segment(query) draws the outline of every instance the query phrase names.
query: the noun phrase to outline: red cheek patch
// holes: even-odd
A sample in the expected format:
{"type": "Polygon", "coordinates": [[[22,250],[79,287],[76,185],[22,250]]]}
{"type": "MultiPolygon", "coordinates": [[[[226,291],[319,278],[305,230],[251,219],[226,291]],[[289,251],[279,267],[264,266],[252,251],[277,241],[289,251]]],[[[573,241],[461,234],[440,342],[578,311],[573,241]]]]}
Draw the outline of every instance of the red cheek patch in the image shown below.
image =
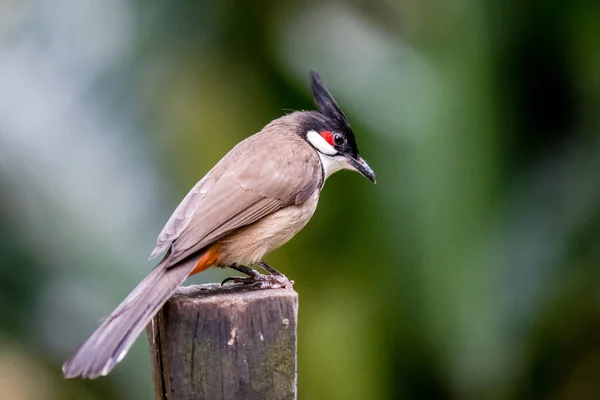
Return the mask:
{"type": "Polygon", "coordinates": [[[326,141],[328,143],[332,146],[334,146],[334,141],[332,132],[328,131],[321,131],[320,134],[326,141]]]}

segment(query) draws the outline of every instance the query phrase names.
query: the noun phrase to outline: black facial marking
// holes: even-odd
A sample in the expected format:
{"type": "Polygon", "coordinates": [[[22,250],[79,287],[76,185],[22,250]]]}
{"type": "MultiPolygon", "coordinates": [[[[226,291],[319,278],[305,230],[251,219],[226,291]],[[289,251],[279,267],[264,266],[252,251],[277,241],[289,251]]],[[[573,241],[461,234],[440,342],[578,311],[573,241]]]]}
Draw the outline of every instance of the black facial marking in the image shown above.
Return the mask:
{"type": "Polygon", "coordinates": [[[309,129],[305,131],[313,129],[319,133],[324,130],[331,131],[334,135],[334,148],[340,152],[351,156],[355,158],[358,156],[358,150],[353,132],[347,118],[330,93],[315,70],[311,70],[310,75],[313,94],[315,103],[320,113],[313,112],[307,115],[306,122],[309,129]],[[338,142],[335,135],[342,135],[342,139],[338,142]],[[315,124],[312,128],[308,125],[315,124]]]}
{"type": "Polygon", "coordinates": [[[306,112],[301,112],[296,115],[301,125],[301,129],[304,135],[305,134],[312,130],[320,134],[322,131],[330,131],[334,136],[334,143],[333,147],[340,153],[348,155],[354,158],[358,157],[358,150],[354,141],[354,137],[351,133],[350,137],[345,130],[344,132],[345,127],[341,126],[334,121],[320,113],[315,111],[310,111],[306,112]]]}

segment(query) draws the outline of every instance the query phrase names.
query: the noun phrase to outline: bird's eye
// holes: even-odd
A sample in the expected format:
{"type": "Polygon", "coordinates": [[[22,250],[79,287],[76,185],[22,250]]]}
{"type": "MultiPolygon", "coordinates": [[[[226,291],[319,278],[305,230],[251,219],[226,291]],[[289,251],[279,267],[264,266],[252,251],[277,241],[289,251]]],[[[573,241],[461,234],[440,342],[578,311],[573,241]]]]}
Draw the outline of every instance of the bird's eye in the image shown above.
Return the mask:
{"type": "Polygon", "coordinates": [[[335,145],[339,145],[337,146],[344,144],[346,140],[344,136],[343,135],[339,133],[335,133],[333,137],[335,145]]]}

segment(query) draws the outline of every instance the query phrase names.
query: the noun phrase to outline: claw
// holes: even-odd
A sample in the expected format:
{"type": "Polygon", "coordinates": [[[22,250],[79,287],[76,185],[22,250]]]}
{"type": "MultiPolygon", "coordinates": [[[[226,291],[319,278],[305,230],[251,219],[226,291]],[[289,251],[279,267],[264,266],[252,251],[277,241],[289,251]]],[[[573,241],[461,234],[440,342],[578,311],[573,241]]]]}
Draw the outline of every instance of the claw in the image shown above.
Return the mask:
{"type": "Polygon", "coordinates": [[[230,282],[237,283],[236,281],[239,279],[245,279],[247,278],[239,277],[232,276],[225,279],[221,282],[221,286],[225,285],[225,283],[230,282]]]}

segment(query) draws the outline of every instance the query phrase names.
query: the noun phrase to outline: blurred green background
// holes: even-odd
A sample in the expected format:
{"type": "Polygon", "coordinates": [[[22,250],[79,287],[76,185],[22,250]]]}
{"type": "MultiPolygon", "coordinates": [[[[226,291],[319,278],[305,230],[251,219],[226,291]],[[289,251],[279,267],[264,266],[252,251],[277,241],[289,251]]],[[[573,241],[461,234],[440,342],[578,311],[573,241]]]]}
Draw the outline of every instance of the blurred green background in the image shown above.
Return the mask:
{"type": "MultiPolygon", "coordinates": [[[[0,399],[150,399],[152,391],[147,343],[143,337],[110,376],[94,381],[62,380],[60,364],[155,264],[146,260],[164,223],[183,196],[233,145],[289,110],[313,108],[308,82],[308,69],[315,67],[353,123],[361,153],[378,175],[376,187],[355,173],[341,172],[327,182],[314,220],[290,243],[266,259],[293,279],[300,294],[299,399],[598,399],[600,391],[600,1],[441,1],[391,0],[251,1],[0,0],[0,399]]],[[[224,279],[225,271],[210,271],[191,280],[196,283],[224,279]]]]}

